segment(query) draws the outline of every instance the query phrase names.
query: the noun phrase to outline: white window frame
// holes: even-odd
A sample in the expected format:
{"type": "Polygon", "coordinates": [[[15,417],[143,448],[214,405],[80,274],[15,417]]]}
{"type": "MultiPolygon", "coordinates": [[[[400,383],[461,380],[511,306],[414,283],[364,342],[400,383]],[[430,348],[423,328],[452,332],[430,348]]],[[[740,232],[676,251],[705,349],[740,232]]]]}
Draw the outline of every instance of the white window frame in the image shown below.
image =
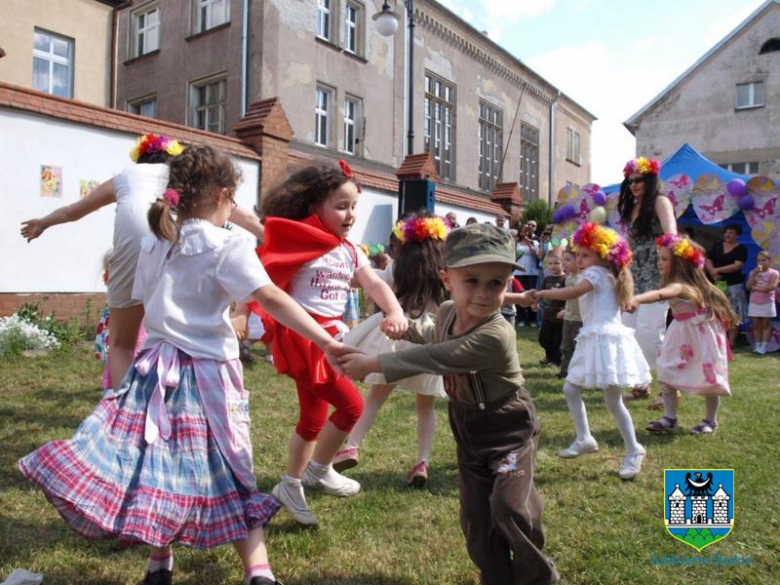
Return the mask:
{"type": "Polygon", "coordinates": [[[221,74],[190,83],[190,126],[204,130],[221,134],[226,134],[227,74],[221,74]],[[222,88],[222,100],[217,100],[213,102],[200,103],[201,89],[208,96],[209,88],[219,84],[218,91],[222,88]],[[200,124],[199,115],[203,113],[203,122],[200,124]],[[216,116],[216,129],[212,129],[215,127],[214,116],[216,116]]]}
{"type": "Polygon", "coordinates": [[[480,189],[491,191],[500,180],[500,169],[503,143],[503,111],[487,102],[480,101],[479,124],[479,165],[478,169],[480,189]]]}
{"type": "Polygon", "coordinates": [[[196,34],[202,33],[229,22],[230,18],[229,8],[230,4],[230,0],[193,0],[195,16],[194,21],[196,34]],[[222,13],[216,12],[221,9],[222,13]]]}
{"type": "Polygon", "coordinates": [[[317,9],[316,32],[317,37],[328,42],[332,42],[332,38],[333,6],[333,0],[317,0],[317,9]]]}
{"type": "Polygon", "coordinates": [[[315,91],[315,122],[314,141],[315,145],[329,149],[332,145],[332,123],[333,107],[335,96],[335,90],[322,84],[318,84],[315,91]]]}
{"type": "Polygon", "coordinates": [[[67,37],[41,29],[34,28],[33,73],[32,80],[34,89],[53,95],[60,95],[60,97],[73,98],[74,47],[75,43],[74,39],[67,37]],[[67,86],[65,95],[55,94],[53,90],[53,70],[55,65],[60,65],[67,68],[67,86]],[[35,86],[35,59],[48,62],[47,86],[44,88],[35,86]],[[63,57],[54,53],[52,46],[54,40],[58,40],[66,43],[68,47],[68,57],[63,57]],[[41,35],[49,38],[49,50],[45,51],[35,48],[35,39],[36,35],[41,35]]]}
{"type": "Polygon", "coordinates": [[[364,8],[362,4],[351,0],[347,0],[345,8],[344,19],[345,30],[344,39],[344,50],[349,53],[355,55],[362,55],[363,51],[363,14],[364,8]],[[352,13],[354,16],[354,20],[349,20],[352,13]]]}
{"type": "Polygon", "coordinates": [[[759,162],[755,161],[750,161],[748,162],[730,163],[726,163],[719,165],[723,168],[731,172],[746,175],[758,175],[759,171],[759,162]]]}
{"type": "Polygon", "coordinates": [[[343,125],[342,148],[343,152],[355,156],[360,156],[360,125],[362,106],[362,100],[352,95],[347,95],[344,100],[343,105],[343,125]]]}
{"type": "Polygon", "coordinates": [[[155,94],[132,100],[127,102],[127,111],[134,114],[151,118],[157,118],[157,98],[156,94],[155,94]],[[151,112],[148,111],[151,106],[151,112]]]}
{"type": "Polygon", "coordinates": [[[525,202],[539,198],[539,160],[541,136],[540,129],[521,121],[520,138],[520,169],[519,182],[521,189],[521,193],[525,202]],[[530,152],[534,156],[525,156],[530,152]]]}
{"type": "Polygon", "coordinates": [[[742,83],[736,84],[735,97],[735,109],[747,109],[759,107],[763,107],[765,104],[765,90],[763,81],[755,81],[757,82],[742,83]],[[740,89],[745,87],[748,87],[748,103],[740,105],[739,98],[740,89]],[[760,94],[760,101],[758,100],[756,90],[759,85],[761,89],[760,94]]]}
{"type": "Polygon", "coordinates": [[[567,127],[567,141],[566,160],[578,166],[581,166],[581,136],[574,127],[567,127]]]}
{"type": "Polygon", "coordinates": [[[424,122],[424,150],[432,155],[439,177],[448,180],[455,180],[455,171],[456,93],[454,84],[427,71],[425,77],[424,122]]]}
{"type": "Polygon", "coordinates": [[[160,17],[161,13],[159,4],[156,2],[142,7],[132,13],[131,19],[132,27],[132,39],[131,58],[138,57],[160,49],[160,17]],[[155,15],[155,22],[150,26],[148,22],[149,16],[154,13],[155,15]],[[141,18],[143,18],[144,24],[140,25],[141,18]]]}

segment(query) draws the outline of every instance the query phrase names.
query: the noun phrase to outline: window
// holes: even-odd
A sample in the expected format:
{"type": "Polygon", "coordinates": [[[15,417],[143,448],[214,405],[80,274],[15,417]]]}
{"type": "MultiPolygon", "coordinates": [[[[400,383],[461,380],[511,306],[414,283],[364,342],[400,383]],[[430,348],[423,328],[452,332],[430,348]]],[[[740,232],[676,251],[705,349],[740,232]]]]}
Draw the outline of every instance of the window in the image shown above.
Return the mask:
{"type": "Polygon", "coordinates": [[[191,97],[192,125],[196,128],[212,132],[224,134],[226,130],[225,125],[226,89],[226,78],[212,78],[192,85],[191,97]]]}
{"type": "Polygon", "coordinates": [[[424,131],[424,150],[432,154],[439,177],[450,180],[454,179],[455,90],[454,86],[431,74],[425,75],[424,131]]]}
{"type": "Polygon", "coordinates": [[[752,82],[754,83],[737,84],[736,89],[736,109],[759,107],[764,105],[764,89],[763,82],[752,82]]]}
{"type": "Polygon", "coordinates": [[[196,9],[195,22],[195,28],[196,34],[212,29],[229,21],[229,0],[194,0],[196,9]]]}
{"type": "Polygon", "coordinates": [[[746,175],[757,175],[759,172],[759,162],[743,162],[741,163],[729,163],[721,164],[720,166],[725,169],[735,173],[746,175]]]}
{"type": "Polygon", "coordinates": [[[136,57],[155,51],[159,49],[159,22],[160,10],[156,4],[153,8],[146,7],[132,14],[133,32],[132,40],[133,45],[131,56],[136,57]]]}
{"type": "Polygon", "coordinates": [[[480,134],[479,155],[479,183],[480,189],[491,191],[500,177],[500,168],[502,152],[502,112],[496,108],[480,102],[480,111],[479,130],[480,134]]]}
{"type": "Polygon", "coordinates": [[[345,13],[345,43],[344,50],[355,55],[362,53],[362,5],[352,1],[348,0],[345,13]]]}
{"type": "Polygon", "coordinates": [[[328,148],[331,144],[330,138],[331,134],[330,112],[332,107],[334,94],[333,90],[322,86],[318,86],[315,95],[315,144],[328,148]]]}
{"type": "Polygon", "coordinates": [[[572,128],[567,128],[567,141],[566,160],[579,166],[581,164],[580,149],[581,138],[579,133],[572,128]]]}
{"type": "Polygon", "coordinates": [[[539,170],[539,130],[522,122],[521,127],[520,182],[521,192],[525,200],[537,199],[539,195],[539,182],[538,178],[539,170]]]}
{"type": "Polygon", "coordinates": [[[331,41],[331,0],[318,0],[317,23],[316,22],[317,30],[316,35],[324,40],[331,41]]]}
{"type": "Polygon", "coordinates": [[[152,118],[156,118],[156,96],[147,96],[149,97],[142,98],[128,102],[128,112],[138,115],[152,118]]]}
{"type": "Polygon", "coordinates": [[[73,40],[51,33],[35,29],[34,34],[33,71],[33,89],[58,96],[68,98],[73,98],[73,40]]]}
{"type": "Polygon", "coordinates": [[[765,54],[780,51],[780,38],[775,37],[770,39],[763,44],[758,54],[765,54]]]}
{"type": "Polygon", "coordinates": [[[352,155],[358,155],[360,139],[358,133],[359,127],[360,99],[349,96],[344,100],[343,137],[343,151],[352,155]]]}

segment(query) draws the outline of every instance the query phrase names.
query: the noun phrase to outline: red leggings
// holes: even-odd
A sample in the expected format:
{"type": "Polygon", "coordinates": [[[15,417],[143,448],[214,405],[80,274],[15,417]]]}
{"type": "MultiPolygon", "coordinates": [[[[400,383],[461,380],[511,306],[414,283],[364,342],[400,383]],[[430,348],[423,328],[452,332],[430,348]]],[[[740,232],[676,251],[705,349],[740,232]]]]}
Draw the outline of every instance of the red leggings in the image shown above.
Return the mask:
{"type": "Polygon", "coordinates": [[[361,394],[352,382],[344,375],[333,382],[326,384],[315,384],[296,380],[300,411],[299,420],[295,428],[297,434],[306,441],[313,441],[317,439],[328,417],[328,405],[333,405],[336,409],[329,418],[336,428],[344,432],[349,433],[363,412],[363,400],[361,394]]]}

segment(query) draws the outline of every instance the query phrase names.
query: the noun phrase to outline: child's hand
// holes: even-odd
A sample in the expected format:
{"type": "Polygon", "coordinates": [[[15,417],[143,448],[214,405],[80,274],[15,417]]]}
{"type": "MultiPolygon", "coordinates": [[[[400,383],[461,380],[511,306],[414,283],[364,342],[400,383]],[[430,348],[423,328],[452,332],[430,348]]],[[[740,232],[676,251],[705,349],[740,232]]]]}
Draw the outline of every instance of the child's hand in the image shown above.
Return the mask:
{"type": "Polygon", "coordinates": [[[340,360],[346,356],[354,354],[358,355],[362,355],[359,349],[342,343],[334,340],[326,346],[322,348],[329,363],[338,375],[342,375],[345,373],[341,367],[340,360]]]}
{"type": "Polygon", "coordinates": [[[231,323],[235,331],[237,338],[240,342],[247,338],[248,328],[248,319],[246,315],[238,314],[234,314],[231,318],[231,323]]]}
{"type": "Polygon", "coordinates": [[[46,227],[41,219],[33,219],[22,222],[22,227],[20,231],[23,238],[26,238],[27,242],[37,238],[45,231],[46,227]]]}
{"type": "Polygon", "coordinates": [[[564,318],[565,314],[565,310],[560,310],[556,315],[556,319],[561,320],[564,318]]]}
{"type": "Polygon", "coordinates": [[[390,313],[381,321],[380,329],[388,338],[396,340],[397,339],[401,339],[405,334],[408,328],[408,321],[402,313],[398,314],[390,313]]]}
{"type": "Polygon", "coordinates": [[[355,380],[362,381],[368,374],[380,371],[379,364],[377,356],[369,356],[357,353],[352,353],[339,358],[339,364],[346,375],[355,380]]]}
{"type": "Polygon", "coordinates": [[[634,313],[637,309],[640,303],[636,302],[636,297],[632,297],[622,308],[623,311],[629,313],[634,313]]]}
{"type": "Polygon", "coordinates": [[[538,301],[544,298],[543,291],[539,291],[534,289],[530,289],[532,290],[528,291],[531,295],[534,301],[538,301]]]}
{"type": "Polygon", "coordinates": [[[535,296],[536,292],[535,289],[530,289],[519,294],[519,296],[517,304],[523,307],[528,307],[535,303],[535,296]]]}

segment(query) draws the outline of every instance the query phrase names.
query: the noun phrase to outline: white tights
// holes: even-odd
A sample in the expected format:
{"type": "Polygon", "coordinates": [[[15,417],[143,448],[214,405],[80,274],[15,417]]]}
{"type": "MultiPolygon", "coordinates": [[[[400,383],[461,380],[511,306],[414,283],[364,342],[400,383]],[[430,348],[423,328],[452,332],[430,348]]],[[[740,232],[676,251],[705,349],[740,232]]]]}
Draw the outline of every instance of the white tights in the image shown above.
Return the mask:
{"type": "MultiPolygon", "coordinates": [[[[641,447],[637,441],[633,424],[630,414],[623,403],[620,388],[616,386],[607,386],[603,391],[606,404],[612,414],[617,426],[624,441],[626,453],[635,453],[641,451],[641,447]]],[[[566,382],[563,389],[570,414],[574,422],[577,442],[592,437],[589,426],[585,407],[582,397],[582,387],[566,382]]]]}

